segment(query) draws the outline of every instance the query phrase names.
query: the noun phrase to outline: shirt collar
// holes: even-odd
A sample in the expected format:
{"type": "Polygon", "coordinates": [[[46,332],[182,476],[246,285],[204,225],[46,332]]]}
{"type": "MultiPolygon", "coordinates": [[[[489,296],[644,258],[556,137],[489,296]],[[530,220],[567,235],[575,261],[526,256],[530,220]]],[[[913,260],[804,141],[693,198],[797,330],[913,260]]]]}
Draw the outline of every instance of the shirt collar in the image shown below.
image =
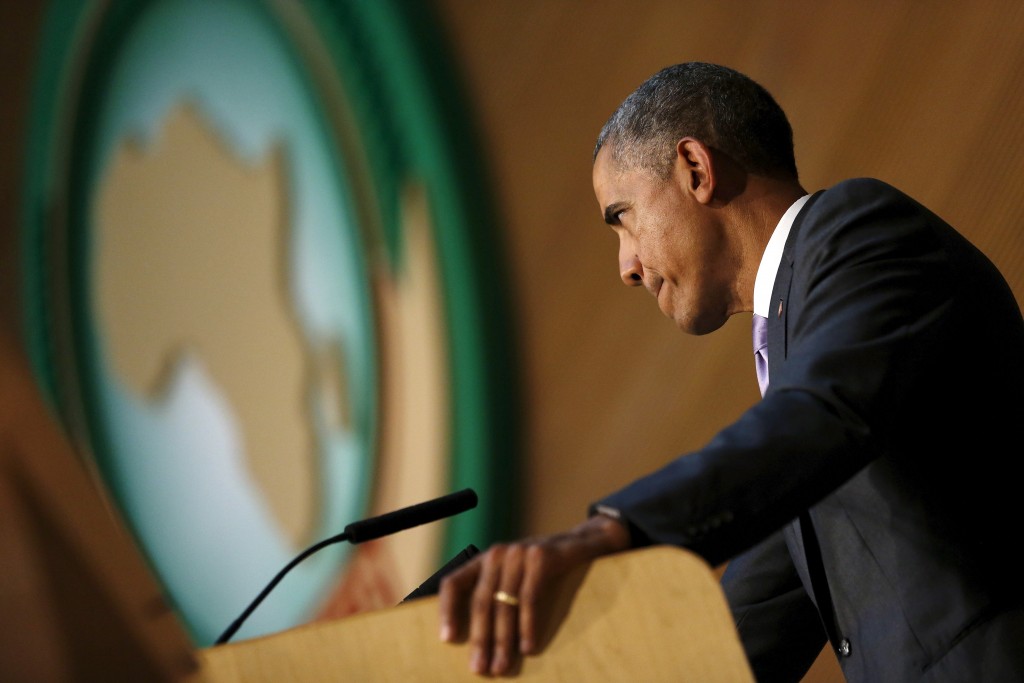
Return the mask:
{"type": "Polygon", "coordinates": [[[767,244],[761,259],[755,280],[754,293],[754,313],[767,317],[769,310],[772,291],[787,238],[797,215],[811,195],[807,194],[794,202],[782,216],[767,244]]]}

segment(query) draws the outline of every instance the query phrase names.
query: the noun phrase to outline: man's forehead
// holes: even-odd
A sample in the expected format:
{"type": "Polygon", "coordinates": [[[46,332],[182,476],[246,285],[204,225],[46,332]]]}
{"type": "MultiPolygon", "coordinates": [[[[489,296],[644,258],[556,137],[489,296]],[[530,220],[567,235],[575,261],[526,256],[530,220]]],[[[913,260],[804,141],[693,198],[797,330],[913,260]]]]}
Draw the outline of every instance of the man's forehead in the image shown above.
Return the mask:
{"type": "Polygon", "coordinates": [[[594,160],[594,165],[596,166],[600,163],[607,163],[614,160],[615,155],[614,148],[614,142],[609,138],[599,149],[594,160]]]}
{"type": "MultiPolygon", "coordinates": [[[[606,146],[601,148],[594,162],[593,171],[593,180],[595,192],[600,191],[605,194],[612,193],[618,194],[628,191],[633,182],[640,174],[639,169],[629,167],[623,163],[621,159],[614,154],[614,149],[606,146]]],[[[623,199],[623,197],[602,197],[605,202],[623,199]]]]}
{"type": "Polygon", "coordinates": [[[595,159],[593,169],[595,178],[600,177],[604,179],[611,179],[622,174],[624,170],[620,161],[614,153],[614,148],[609,145],[605,145],[599,151],[595,159]]]}
{"type": "Polygon", "coordinates": [[[605,196],[611,192],[614,179],[618,174],[615,163],[607,146],[600,149],[593,165],[592,177],[595,193],[600,203],[612,201],[610,197],[605,196]]]}

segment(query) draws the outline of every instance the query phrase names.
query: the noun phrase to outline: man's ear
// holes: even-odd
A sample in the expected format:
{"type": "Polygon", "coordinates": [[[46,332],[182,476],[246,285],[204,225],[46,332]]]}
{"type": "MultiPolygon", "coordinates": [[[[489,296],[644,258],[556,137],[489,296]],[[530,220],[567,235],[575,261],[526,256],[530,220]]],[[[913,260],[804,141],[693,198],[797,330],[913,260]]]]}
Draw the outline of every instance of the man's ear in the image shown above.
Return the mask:
{"type": "Polygon", "coordinates": [[[678,141],[676,148],[676,171],[686,188],[700,204],[709,204],[714,196],[715,185],[717,180],[711,150],[701,141],[689,136],[678,141]]]}

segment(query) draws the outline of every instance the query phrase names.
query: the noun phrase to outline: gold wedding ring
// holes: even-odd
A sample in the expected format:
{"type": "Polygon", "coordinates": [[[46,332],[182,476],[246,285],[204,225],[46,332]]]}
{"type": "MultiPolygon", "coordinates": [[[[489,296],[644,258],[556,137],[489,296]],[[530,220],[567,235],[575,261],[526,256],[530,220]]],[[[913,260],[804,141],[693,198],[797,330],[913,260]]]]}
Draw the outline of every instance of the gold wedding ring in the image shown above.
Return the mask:
{"type": "Polygon", "coordinates": [[[493,599],[498,602],[515,607],[519,605],[519,599],[515,596],[502,590],[498,590],[493,595],[493,599]]]}

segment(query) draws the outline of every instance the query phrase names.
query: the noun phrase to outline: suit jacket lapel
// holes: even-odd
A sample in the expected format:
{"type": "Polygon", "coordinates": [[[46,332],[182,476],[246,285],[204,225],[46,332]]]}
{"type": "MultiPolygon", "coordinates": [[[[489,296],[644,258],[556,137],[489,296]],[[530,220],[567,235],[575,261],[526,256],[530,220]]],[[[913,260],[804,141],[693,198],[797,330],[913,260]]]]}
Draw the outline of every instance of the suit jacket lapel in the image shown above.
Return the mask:
{"type": "MultiPolygon", "coordinates": [[[[838,648],[841,639],[835,619],[833,608],[818,541],[809,510],[800,513],[799,519],[786,528],[785,535],[799,573],[807,576],[825,629],[833,648],[838,648]]],[[[778,372],[788,355],[788,321],[790,312],[787,304],[793,278],[795,243],[810,208],[822,193],[818,192],[811,197],[798,214],[790,231],[773,288],[771,305],[768,318],[768,343],[769,375],[773,380],[779,376],[778,372]]]]}
{"type": "Polygon", "coordinates": [[[788,312],[787,302],[792,282],[795,259],[794,253],[796,238],[803,226],[810,209],[823,192],[819,191],[810,197],[795,219],[787,240],[772,291],[772,298],[768,313],[768,343],[769,377],[773,378],[777,377],[776,368],[781,366],[788,353],[788,312]]]}

